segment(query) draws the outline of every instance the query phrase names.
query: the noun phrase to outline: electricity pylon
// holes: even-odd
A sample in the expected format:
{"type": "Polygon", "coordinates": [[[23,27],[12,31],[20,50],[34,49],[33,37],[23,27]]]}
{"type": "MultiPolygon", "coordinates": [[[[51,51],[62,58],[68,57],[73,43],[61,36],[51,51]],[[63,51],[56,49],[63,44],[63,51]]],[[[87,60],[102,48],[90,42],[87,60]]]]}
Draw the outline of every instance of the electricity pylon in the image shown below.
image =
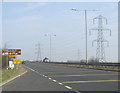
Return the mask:
{"type": "Polygon", "coordinates": [[[105,62],[106,61],[105,56],[104,42],[107,42],[107,46],[109,46],[109,41],[105,40],[104,37],[103,31],[110,31],[110,37],[111,35],[111,30],[107,28],[104,28],[103,25],[103,20],[105,20],[105,24],[107,24],[107,18],[106,18],[101,15],[99,15],[99,16],[94,18],[93,21],[93,25],[95,22],[95,20],[98,20],[98,26],[99,27],[95,28],[89,30],[97,30],[98,31],[98,35],[96,40],[93,40],[92,45],[93,47],[94,42],[97,42],[96,57],[98,61],[99,59],[99,62],[105,62]]]}
{"type": "Polygon", "coordinates": [[[34,48],[38,51],[36,52],[37,56],[36,61],[42,61],[41,52],[41,46],[39,42],[36,46],[38,48],[34,48]]]}

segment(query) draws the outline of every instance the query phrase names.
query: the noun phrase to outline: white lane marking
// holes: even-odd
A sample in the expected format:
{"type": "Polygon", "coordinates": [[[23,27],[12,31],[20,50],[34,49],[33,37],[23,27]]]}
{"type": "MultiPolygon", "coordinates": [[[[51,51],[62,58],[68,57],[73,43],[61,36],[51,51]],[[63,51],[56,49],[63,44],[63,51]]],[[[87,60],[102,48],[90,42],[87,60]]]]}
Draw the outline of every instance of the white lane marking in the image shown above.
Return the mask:
{"type": "Polygon", "coordinates": [[[58,84],[60,85],[64,85],[63,84],[59,82],[58,84]]]}
{"type": "MultiPolygon", "coordinates": [[[[35,72],[40,73],[36,71],[26,66],[27,68],[35,72]]],[[[68,86],[64,86],[68,89],[72,89],[72,88],[68,86]]],[[[59,82],[58,84],[63,85],[63,84],[59,82]]],[[[41,75],[45,77],[47,76],[40,74],[41,75]]],[[[57,82],[56,80],[52,80],[52,81],[57,82]]],[[[47,78],[51,80],[53,78],[47,78]]],[[[78,93],[80,93],[79,91],[78,93]]]]}
{"type": "Polygon", "coordinates": [[[33,71],[35,71],[35,70],[26,66],[25,67],[33,71]]]}
{"type": "Polygon", "coordinates": [[[1,85],[0,83],[0,87],[13,80],[23,75],[29,71],[25,71],[25,72],[15,77],[10,79],[11,80],[7,80],[7,81],[2,83],[1,85]]]}
{"type": "Polygon", "coordinates": [[[64,86],[67,87],[65,88],[72,89],[72,88],[68,86],[64,86]]]}
{"type": "Polygon", "coordinates": [[[32,69],[30,69],[33,71],[36,71],[32,69]]]}
{"type": "Polygon", "coordinates": [[[50,80],[52,79],[50,78],[49,78],[50,80]]]}
{"type": "Polygon", "coordinates": [[[54,80],[52,81],[56,82],[58,81],[54,80]]]}
{"type": "Polygon", "coordinates": [[[46,78],[48,77],[46,76],[45,76],[46,78]]]}
{"type": "Polygon", "coordinates": [[[82,93],[76,90],[74,91],[77,93],[82,93]]]}

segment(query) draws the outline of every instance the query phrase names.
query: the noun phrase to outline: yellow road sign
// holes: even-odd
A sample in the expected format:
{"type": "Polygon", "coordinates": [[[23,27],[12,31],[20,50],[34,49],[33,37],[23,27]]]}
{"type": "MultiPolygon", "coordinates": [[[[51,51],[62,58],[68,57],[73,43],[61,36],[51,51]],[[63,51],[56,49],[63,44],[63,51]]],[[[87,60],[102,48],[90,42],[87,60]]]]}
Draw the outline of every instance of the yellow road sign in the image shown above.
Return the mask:
{"type": "Polygon", "coordinates": [[[19,59],[13,59],[14,64],[20,64],[21,62],[21,60],[19,59]]]}
{"type": "Polygon", "coordinates": [[[16,57],[16,55],[9,55],[9,57],[12,57],[10,58],[15,57],[16,57]]]}

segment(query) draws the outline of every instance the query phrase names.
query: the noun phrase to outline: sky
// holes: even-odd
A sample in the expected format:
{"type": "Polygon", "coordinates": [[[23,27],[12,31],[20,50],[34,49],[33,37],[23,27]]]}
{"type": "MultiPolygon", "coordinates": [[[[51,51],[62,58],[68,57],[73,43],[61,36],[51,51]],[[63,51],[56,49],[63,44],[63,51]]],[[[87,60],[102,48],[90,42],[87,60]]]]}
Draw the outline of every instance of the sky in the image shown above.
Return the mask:
{"type": "Polygon", "coordinates": [[[89,30],[98,26],[98,22],[97,19],[94,25],[93,22],[93,18],[97,17],[97,16],[101,15],[107,18],[108,19],[108,23],[106,26],[104,21],[103,24],[106,29],[107,28],[111,29],[112,33],[111,37],[109,34],[109,31],[104,31],[104,39],[108,40],[109,42],[109,47],[107,47],[105,42],[105,52],[106,60],[109,62],[117,62],[118,60],[118,3],[116,2],[4,2],[1,8],[2,8],[2,16],[0,20],[2,20],[2,46],[3,44],[3,47],[6,42],[8,46],[8,48],[20,48],[22,51],[22,55],[21,55],[17,57],[23,60],[36,60],[37,55],[34,53],[37,52],[37,44],[40,43],[41,51],[41,55],[42,59],[46,57],[50,58],[50,35],[51,37],[51,60],[56,61],[60,61],[61,62],[69,60],[78,60],[85,59],[85,27],[84,11],[80,10],[90,10],[97,9],[101,11],[89,11],[87,12],[88,34],[88,59],[92,57],[96,58],[96,49],[97,45],[98,44],[94,43],[94,47],[92,47],[92,41],[96,39],[97,39],[97,31],[91,31],[91,35],[89,35],[89,30]],[[72,8],[76,8],[80,11],[71,11],[72,8]]]}

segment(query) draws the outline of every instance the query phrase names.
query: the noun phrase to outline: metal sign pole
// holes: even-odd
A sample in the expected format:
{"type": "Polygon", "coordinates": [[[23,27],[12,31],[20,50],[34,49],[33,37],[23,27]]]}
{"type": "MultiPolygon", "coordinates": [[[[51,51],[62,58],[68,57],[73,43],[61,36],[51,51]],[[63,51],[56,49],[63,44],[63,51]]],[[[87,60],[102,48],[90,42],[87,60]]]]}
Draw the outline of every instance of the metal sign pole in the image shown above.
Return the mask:
{"type": "Polygon", "coordinates": [[[9,58],[7,54],[6,57],[7,61],[6,59],[7,63],[7,71],[9,67],[9,58]]]}

